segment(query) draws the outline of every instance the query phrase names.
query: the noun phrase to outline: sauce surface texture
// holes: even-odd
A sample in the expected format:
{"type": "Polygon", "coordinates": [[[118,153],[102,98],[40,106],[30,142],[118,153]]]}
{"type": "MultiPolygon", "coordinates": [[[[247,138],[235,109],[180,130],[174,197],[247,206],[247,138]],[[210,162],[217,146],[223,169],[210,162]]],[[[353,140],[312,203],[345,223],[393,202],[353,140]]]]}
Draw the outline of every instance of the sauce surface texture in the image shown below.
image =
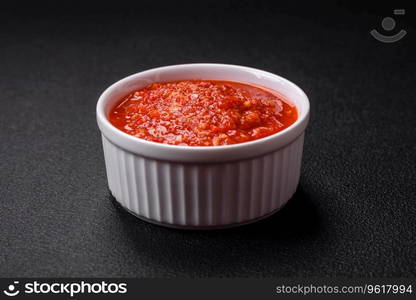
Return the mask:
{"type": "Polygon", "coordinates": [[[188,80],[174,82],[154,83],[123,97],[110,112],[109,117],[110,122],[117,128],[131,135],[150,141],[174,145],[203,146],[214,146],[241,143],[265,137],[281,131],[295,122],[297,118],[297,111],[294,105],[275,92],[251,85],[238,82],[209,80],[188,80]]]}

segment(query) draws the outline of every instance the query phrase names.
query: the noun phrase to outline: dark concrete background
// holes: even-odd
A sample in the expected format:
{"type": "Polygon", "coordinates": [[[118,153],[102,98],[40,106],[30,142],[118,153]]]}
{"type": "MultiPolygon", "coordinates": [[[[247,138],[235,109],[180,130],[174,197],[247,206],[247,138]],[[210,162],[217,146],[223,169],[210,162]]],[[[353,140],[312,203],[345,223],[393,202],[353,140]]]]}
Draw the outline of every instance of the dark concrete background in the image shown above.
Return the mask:
{"type": "Polygon", "coordinates": [[[397,27],[409,31],[404,39],[394,44],[382,44],[368,35],[371,28],[379,28],[383,17],[392,15],[393,7],[383,4],[350,4],[345,1],[302,4],[298,1],[278,5],[268,1],[194,2],[119,1],[110,3],[73,1],[56,4],[50,1],[25,4],[21,1],[7,1],[0,12],[0,277],[37,276],[221,277],[348,276],[395,277],[416,275],[416,220],[415,185],[416,142],[415,27],[411,22],[413,11],[396,18],[397,27]],[[309,95],[311,103],[311,121],[306,136],[301,179],[298,191],[285,208],[266,220],[249,226],[219,231],[190,232],[162,228],[142,222],[119,208],[111,198],[107,186],[100,135],[95,122],[95,104],[100,93],[114,81],[133,73],[157,66],[192,62],[215,62],[245,65],[277,73],[297,83],[309,95]]]}

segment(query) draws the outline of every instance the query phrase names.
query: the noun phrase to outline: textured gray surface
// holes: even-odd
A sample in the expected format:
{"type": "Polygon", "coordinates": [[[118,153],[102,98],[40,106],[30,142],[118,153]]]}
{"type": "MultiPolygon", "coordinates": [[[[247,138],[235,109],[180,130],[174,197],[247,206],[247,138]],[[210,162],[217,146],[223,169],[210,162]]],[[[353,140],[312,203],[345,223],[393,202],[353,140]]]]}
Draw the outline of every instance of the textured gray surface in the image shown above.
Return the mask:
{"type": "Polygon", "coordinates": [[[271,7],[256,1],[239,8],[235,4],[189,9],[172,6],[158,13],[157,6],[114,9],[3,10],[0,14],[0,138],[0,276],[129,276],[134,277],[279,276],[409,276],[416,274],[415,139],[415,39],[412,24],[397,22],[409,31],[408,37],[396,44],[381,44],[370,37],[369,30],[379,24],[382,17],[374,12],[340,6],[330,14],[316,10],[271,7]],[[283,210],[264,221],[243,227],[219,231],[187,232],[163,228],[140,221],[117,206],[110,196],[107,186],[100,137],[95,120],[95,104],[100,93],[113,82],[127,75],[152,67],[186,62],[219,62],[245,65],[267,70],[288,78],[303,88],[311,100],[311,123],[306,135],[303,166],[299,191],[283,210]]]}

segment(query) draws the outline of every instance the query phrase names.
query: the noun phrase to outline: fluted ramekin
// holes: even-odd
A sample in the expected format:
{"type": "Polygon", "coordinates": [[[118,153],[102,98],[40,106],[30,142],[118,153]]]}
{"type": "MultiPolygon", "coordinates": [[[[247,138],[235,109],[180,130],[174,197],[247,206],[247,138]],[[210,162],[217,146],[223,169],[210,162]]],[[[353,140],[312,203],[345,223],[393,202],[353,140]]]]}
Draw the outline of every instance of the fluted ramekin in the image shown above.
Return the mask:
{"type": "Polygon", "coordinates": [[[222,64],[186,64],[157,68],[131,75],[117,82],[104,91],[97,102],[97,122],[101,131],[108,182],[111,193],[122,206],[140,218],[162,225],[183,228],[217,228],[248,223],[265,217],[276,211],[286,203],[294,193],[299,182],[304,133],[309,117],[309,101],[304,92],[290,81],[271,73],[247,67],[222,64]],[[244,143],[224,146],[183,146],[169,145],[147,141],[127,134],[114,127],[108,120],[109,111],[119,99],[129,93],[151,83],[191,79],[224,80],[243,82],[261,86],[277,91],[287,97],[298,109],[298,118],[296,122],[284,130],[268,137],[244,143]]]}

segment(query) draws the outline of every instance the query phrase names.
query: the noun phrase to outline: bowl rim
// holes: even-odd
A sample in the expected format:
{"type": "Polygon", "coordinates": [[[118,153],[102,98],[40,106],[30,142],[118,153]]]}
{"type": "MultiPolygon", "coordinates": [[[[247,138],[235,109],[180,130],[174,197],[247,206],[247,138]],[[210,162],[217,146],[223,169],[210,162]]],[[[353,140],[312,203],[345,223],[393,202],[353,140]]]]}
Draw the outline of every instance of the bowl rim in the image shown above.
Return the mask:
{"type": "MultiPolygon", "coordinates": [[[[146,157],[162,160],[186,162],[220,162],[247,159],[254,156],[259,156],[279,149],[288,145],[303,133],[309,121],[310,108],[309,99],[302,89],[292,82],[281,76],[265,71],[249,67],[229,64],[209,63],[194,63],[190,64],[182,64],[159,67],[150,69],[130,75],[119,80],[108,87],[99,97],[96,108],[96,114],[98,126],[103,136],[112,143],[130,152],[146,157]],[[106,115],[106,103],[111,100],[110,94],[115,90],[120,88],[131,82],[137,81],[146,76],[154,76],[163,72],[170,71],[176,69],[194,71],[202,68],[224,68],[235,71],[242,72],[248,72],[284,83],[288,87],[300,95],[302,103],[302,111],[297,104],[292,102],[296,107],[298,111],[298,119],[288,127],[283,130],[269,136],[247,142],[236,144],[216,146],[188,146],[164,144],[146,140],[130,135],[113,126],[106,115]]],[[[214,78],[206,78],[206,80],[217,80],[214,78]]],[[[276,89],[277,92],[285,96],[285,94],[276,89]]],[[[267,88],[274,89],[269,87],[265,86],[267,88]]]]}

